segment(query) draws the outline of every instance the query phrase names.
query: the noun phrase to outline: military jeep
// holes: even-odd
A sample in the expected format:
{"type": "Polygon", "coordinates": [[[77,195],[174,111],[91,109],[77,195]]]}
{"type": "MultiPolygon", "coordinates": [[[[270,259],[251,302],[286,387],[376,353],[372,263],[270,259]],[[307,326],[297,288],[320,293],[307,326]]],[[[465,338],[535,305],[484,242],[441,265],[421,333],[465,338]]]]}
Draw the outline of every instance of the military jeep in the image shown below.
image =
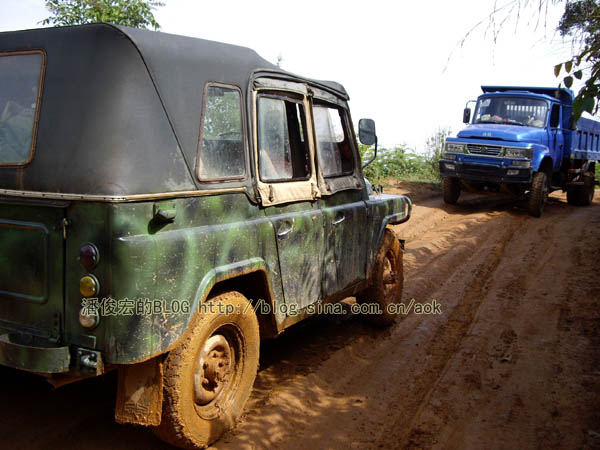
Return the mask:
{"type": "MultiPolygon", "coordinates": [[[[118,369],[118,386],[115,416],[118,422],[150,426],[161,439],[181,447],[205,447],[234,425],[249,396],[257,372],[260,340],[274,337],[325,306],[355,295],[358,305],[376,305],[367,318],[379,324],[390,324],[395,318],[385,307],[400,301],[402,290],[402,243],[387,226],[408,221],[412,205],[407,197],[373,193],[364,178],[348,105],[348,95],[340,84],[303,78],[279,69],[248,49],[215,42],[103,24],[1,33],[0,43],[0,365],[40,374],[56,386],[118,369]]],[[[376,144],[374,122],[362,120],[358,132],[364,144],[376,144]]]]}

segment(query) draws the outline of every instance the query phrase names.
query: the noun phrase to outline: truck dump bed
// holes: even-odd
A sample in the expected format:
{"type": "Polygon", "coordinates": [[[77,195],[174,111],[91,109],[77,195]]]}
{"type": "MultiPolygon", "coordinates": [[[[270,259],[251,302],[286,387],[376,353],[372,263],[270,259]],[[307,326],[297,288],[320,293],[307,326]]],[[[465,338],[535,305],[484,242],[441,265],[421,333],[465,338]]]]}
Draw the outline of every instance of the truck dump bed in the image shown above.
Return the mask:
{"type": "Polygon", "coordinates": [[[600,121],[598,121],[586,118],[580,118],[577,124],[577,129],[572,133],[571,137],[572,141],[569,147],[572,151],[567,155],[566,153],[564,157],[570,157],[575,159],[600,160],[600,121]]]}

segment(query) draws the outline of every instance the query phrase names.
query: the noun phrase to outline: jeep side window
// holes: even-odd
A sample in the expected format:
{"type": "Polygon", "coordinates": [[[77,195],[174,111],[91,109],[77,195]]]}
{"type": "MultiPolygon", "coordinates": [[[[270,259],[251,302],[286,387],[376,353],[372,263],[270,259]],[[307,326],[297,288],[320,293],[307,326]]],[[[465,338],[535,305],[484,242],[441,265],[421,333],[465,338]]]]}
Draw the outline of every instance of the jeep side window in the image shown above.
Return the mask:
{"type": "Polygon", "coordinates": [[[38,51],[0,54],[0,165],[23,165],[30,161],[33,153],[36,118],[39,107],[39,100],[40,81],[43,69],[44,55],[38,51]]]}
{"type": "Polygon", "coordinates": [[[306,123],[304,109],[301,103],[292,99],[278,97],[260,96],[258,102],[258,137],[259,159],[259,172],[261,180],[271,182],[297,180],[306,180],[309,175],[309,152],[305,135],[306,123]]]}
{"type": "Polygon", "coordinates": [[[315,126],[317,150],[319,160],[322,172],[324,177],[338,176],[350,173],[354,170],[354,165],[350,142],[346,129],[343,112],[341,109],[319,105],[314,105],[313,111],[315,126]]]}
{"type": "Polygon", "coordinates": [[[218,85],[207,85],[205,92],[204,109],[202,119],[199,147],[198,172],[199,179],[205,181],[211,181],[243,178],[245,174],[245,161],[243,139],[241,100],[241,94],[237,88],[218,85]]]}

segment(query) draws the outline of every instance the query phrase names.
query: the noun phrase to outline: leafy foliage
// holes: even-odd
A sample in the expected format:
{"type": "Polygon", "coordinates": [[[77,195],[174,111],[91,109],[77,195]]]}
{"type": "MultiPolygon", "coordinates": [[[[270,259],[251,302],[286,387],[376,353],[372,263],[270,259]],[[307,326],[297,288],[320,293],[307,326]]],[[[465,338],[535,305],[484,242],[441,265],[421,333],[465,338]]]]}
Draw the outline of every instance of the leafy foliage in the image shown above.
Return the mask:
{"type": "MultiPolygon", "coordinates": [[[[419,154],[404,146],[396,146],[392,148],[379,147],[376,160],[364,169],[364,174],[373,184],[385,184],[392,179],[397,180],[431,182],[436,183],[440,182],[438,162],[443,149],[444,138],[450,134],[450,128],[438,128],[426,142],[426,154],[419,154]]],[[[373,151],[370,146],[359,144],[359,149],[363,163],[373,157],[373,151]]]]}
{"type": "Polygon", "coordinates": [[[556,65],[553,71],[558,78],[563,67],[567,75],[562,79],[566,87],[571,87],[575,78],[581,80],[584,75],[588,75],[583,88],[579,92],[574,103],[575,120],[579,118],[584,111],[593,114],[598,113],[599,108],[598,99],[600,95],[600,2],[596,0],[575,0],[566,3],[565,10],[558,26],[558,30],[563,37],[568,36],[572,37],[575,45],[579,47],[579,52],[575,54],[572,60],[556,65]]]}
{"type": "Polygon", "coordinates": [[[160,27],[151,11],[165,4],[155,0],[46,0],[45,5],[52,15],[41,22],[45,25],[50,25],[66,26],[90,23],[99,23],[103,22],[145,29],[151,27],[157,31],[160,27]]]}

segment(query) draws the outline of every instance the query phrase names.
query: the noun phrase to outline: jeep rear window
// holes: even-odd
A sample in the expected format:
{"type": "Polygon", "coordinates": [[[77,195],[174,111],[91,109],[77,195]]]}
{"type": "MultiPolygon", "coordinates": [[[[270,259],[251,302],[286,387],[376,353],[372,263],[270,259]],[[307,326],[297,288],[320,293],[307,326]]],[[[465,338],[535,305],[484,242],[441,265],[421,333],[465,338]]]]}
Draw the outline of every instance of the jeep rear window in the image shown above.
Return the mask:
{"type": "Polygon", "coordinates": [[[308,178],[310,170],[308,145],[305,135],[306,125],[304,109],[301,103],[293,99],[261,96],[258,102],[258,131],[259,165],[260,178],[264,181],[279,181],[304,180],[308,178]]]}
{"type": "Polygon", "coordinates": [[[241,98],[240,91],[236,88],[218,85],[207,85],[205,92],[205,102],[201,128],[200,149],[198,164],[198,175],[201,180],[209,181],[244,178],[245,173],[245,159],[244,155],[241,98]]]}
{"type": "Polygon", "coordinates": [[[35,131],[39,106],[40,89],[44,58],[41,51],[26,52],[0,53],[0,166],[11,166],[27,164],[31,160],[33,153],[35,131]]]}
{"type": "Polygon", "coordinates": [[[349,138],[344,125],[343,114],[341,109],[319,105],[314,105],[313,111],[317,144],[317,151],[322,172],[325,177],[339,176],[352,173],[354,167],[351,147],[349,138]]]}

